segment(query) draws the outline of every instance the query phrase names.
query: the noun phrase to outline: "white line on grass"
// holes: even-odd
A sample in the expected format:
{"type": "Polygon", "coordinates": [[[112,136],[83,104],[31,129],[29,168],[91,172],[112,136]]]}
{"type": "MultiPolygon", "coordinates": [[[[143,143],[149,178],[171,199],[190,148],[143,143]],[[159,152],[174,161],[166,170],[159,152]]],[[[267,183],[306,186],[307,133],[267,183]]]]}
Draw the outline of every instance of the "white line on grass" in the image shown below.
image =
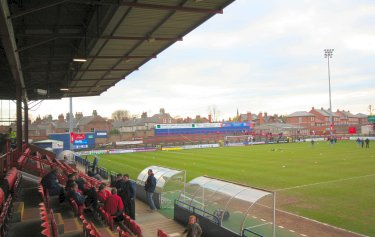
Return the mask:
{"type": "Polygon", "coordinates": [[[350,180],[363,178],[375,176],[375,172],[374,174],[365,175],[361,176],[357,176],[348,178],[332,180],[328,181],[319,182],[310,184],[302,185],[295,186],[281,189],[274,190],[277,192],[287,190],[300,188],[312,186],[323,184],[330,183],[341,182],[350,180]]]}

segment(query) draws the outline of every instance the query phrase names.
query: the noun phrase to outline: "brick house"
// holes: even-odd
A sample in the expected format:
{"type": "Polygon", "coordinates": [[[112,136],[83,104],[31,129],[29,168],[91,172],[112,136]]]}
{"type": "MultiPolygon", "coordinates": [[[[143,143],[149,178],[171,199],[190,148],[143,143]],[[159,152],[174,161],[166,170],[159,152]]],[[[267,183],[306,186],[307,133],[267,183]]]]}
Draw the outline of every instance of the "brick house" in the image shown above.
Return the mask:
{"type": "MultiPolygon", "coordinates": [[[[324,108],[319,109],[315,109],[313,106],[312,109],[308,112],[310,113],[314,115],[315,115],[316,126],[330,126],[330,114],[329,110],[325,110],[324,108]]],[[[336,113],[332,112],[333,124],[339,123],[339,117],[336,113]]]]}
{"type": "Polygon", "coordinates": [[[297,111],[287,116],[286,121],[287,123],[300,126],[307,128],[310,128],[315,126],[315,115],[311,113],[303,111],[297,111]]]}
{"type": "Polygon", "coordinates": [[[350,111],[346,111],[342,110],[343,111],[337,110],[335,113],[339,116],[339,120],[338,124],[341,125],[359,125],[359,117],[350,113],[350,111]]]}

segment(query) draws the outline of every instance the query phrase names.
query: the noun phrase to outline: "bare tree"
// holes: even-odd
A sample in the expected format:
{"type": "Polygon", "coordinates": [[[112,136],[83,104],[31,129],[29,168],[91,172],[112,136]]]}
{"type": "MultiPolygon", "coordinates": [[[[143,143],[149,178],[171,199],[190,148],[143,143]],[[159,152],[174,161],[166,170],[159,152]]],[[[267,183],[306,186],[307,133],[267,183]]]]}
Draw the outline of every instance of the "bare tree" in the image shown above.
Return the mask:
{"type": "Polygon", "coordinates": [[[121,120],[125,120],[131,118],[131,115],[129,111],[125,110],[117,110],[113,112],[111,118],[117,121],[121,120]]]}
{"type": "Polygon", "coordinates": [[[216,122],[218,119],[220,112],[217,108],[217,106],[215,105],[211,105],[209,106],[208,107],[208,111],[209,115],[213,116],[212,117],[212,121],[216,122]]]}

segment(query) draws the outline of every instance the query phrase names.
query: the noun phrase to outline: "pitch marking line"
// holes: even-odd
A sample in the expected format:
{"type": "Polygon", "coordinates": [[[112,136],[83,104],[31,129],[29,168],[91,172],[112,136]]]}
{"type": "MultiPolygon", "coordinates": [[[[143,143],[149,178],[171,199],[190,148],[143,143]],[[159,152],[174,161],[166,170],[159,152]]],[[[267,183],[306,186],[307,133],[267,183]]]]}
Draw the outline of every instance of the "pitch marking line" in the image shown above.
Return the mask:
{"type": "Polygon", "coordinates": [[[306,187],[318,185],[322,184],[333,183],[346,181],[350,180],[363,178],[375,176],[375,174],[368,174],[370,175],[357,176],[348,178],[333,180],[321,182],[314,183],[310,184],[302,185],[291,187],[280,189],[274,190],[277,192],[286,190],[295,189],[306,187]]]}

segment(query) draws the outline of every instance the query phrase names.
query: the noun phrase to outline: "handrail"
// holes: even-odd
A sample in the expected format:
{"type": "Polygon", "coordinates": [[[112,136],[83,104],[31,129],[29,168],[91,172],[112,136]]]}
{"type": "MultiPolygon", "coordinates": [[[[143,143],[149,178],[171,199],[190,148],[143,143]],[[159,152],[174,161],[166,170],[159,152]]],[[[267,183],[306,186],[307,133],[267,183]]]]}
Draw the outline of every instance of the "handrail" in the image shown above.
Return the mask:
{"type": "Polygon", "coordinates": [[[192,206],[182,201],[176,199],[175,202],[175,204],[180,206],[181,208],[185,208],[182,206],[178,204],[180,203],[184,204],[189,207],[192,208],[193,213],[200,216],[203,216],[198,213],[197,214],[196,210],[204,214],[203,217],[206,217],[207,214],[210,218],[207,218],[207,219],[220,226],[220,221],[218,217],[201,209],[194,206],[192,206]]]}
{"type": "Polygon", "coordinates": [[[250,230],[250,229],[245,228],[244,230],[243,228],[242,235],[244,237],[248,237],[244,235],[246,234],[244,233],[249,232],[254,235],[258,237],[264,237],[264,236],[259,234],[255,232],[250,230]]]}

